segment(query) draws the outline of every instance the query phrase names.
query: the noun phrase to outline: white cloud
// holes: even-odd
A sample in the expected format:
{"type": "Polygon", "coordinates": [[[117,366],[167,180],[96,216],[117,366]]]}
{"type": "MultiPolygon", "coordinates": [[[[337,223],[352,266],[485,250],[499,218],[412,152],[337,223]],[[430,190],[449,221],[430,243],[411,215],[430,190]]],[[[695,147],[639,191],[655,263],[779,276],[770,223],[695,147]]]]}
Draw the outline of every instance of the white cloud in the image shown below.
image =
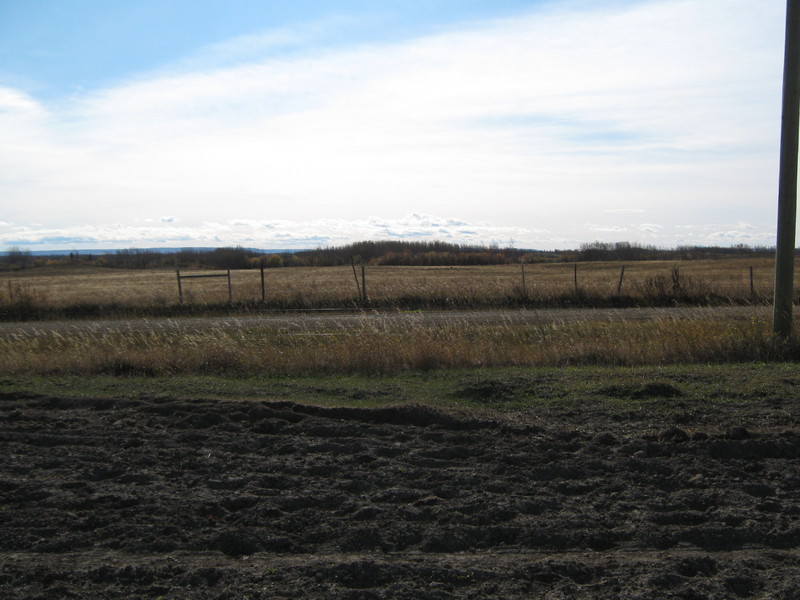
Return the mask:
{"type": "Polygon", "coordinates": [[[344,245],[355,241],[385,238],[423,240],[447,239],[454,242],[486,245],[496,242],[507,244],[508,240],[538,236],[546,243],[548,232],[518,227],[501,227],[483,223],[471,223],[455,218],[441,218],[431,215],[412,214],[398,219],[373,218],[351,221],[336,219],[325,219],[310,221],[234,219],[224,222],[204,222],[191,227],[162,221],[162,225],[126,226],[118,223],[57,228],[17,226],[10,224],[0,227],[0,245],[9,246],[16,245],[50,247],[65,245],[78,248],[90,248],[162,246],[174,247],[215,245],[238,245],[263,248],[303,248],[332,245],[344,245]]]}
{"type": "Polygon", "coordinates": [[[626,227],[618,226],[602,226],[589,224],[585,227],[588,231],[604,233],[626,233],[630,230],[626,227]]]}
{"type": "Polygon", "coordinates": [[[9,115],[16,119],[23,118],[36,118],[44,116],[46,113],[42,106],[29,96],[19,91],[12,89],[0,87],[0,115],[5,121],[5,117],[9,115]]]}
{"type": "Polygon", "coordinates": [[[167,71],[109,89],[85,93],[63,106],[44,107],[15,90],[0,90],[0,124],[13,127],[13,135],[0,143],[0,176],[8,219],[19,224],[40,218],[51,231],[79,231],[89,223],[89,235],[105,240],[107,222],[120,221],[133,241],[160,232],[132,225],[141,214],[179,214],[182,225],[169,234],[238,241],[245,230],[284,228],[290,239],[353,239],[368,231],[377,236],[433,235],[433,231],[468,241],[473,230],[485,233],[490,222],[502,231],[521,229],[518,245],[535,245],[538,231],[549,229],[552,240],[583,241],[595,231],[666,236],[673,226],[699,221],[714,207],[733,213],[738,207],[757,206],[772,223],[781,57],[782,4],[774,0],[757,4],[738,0],[658,0],[584,12],[559,9],[468,26],[460,30],[396,43],[322,49],[254,59],[277,45],[297,45],[313,38],[313,28],[238,39],[195,56],[189,72],[167,71]],[[406,223],[391,216],[416,211],[421,214],[463,214],[459,223],[421,218],[406,223]],[[646,211],[663,229],[638,224],[637,214],[646,211]],[[600,229],[576,227],[575,214],[600,229]]]}
{"type": "Polygon", "coordinates": [[[576,230],[553,231],[519,226],[500,226],[456,218],[414,213],[395,219],[371,217],[359,220],[325,219],[303,221],[238,219],[202,222],[192,225],[179,225],[175,222],[163,222],[159,224],[127,225],[112,223],[56,228],[41,226],[21,226],[10,223],[0,223],[0,247],[19,246],[46,249],[69,248],[81,249],[138,247],[241,246],[268,249],[298,249],[344,245],[355,241],[391,239],[406,240],[440,240],[463,244],[512,246],[520,248],[553,249],[576,248],[585,241],[625,241],[666,246],[740,243],[774,246],[774,232],[748,223],[715,223],[699,226],[667,226],[643,223],[623,227],[588,224],[578,229],[584,236],[574,235],[576,230]]]}
{"type": "Polygon", "coordinates": [[[648,233],[655,234],[660,232],[663,228],[661,225],[649,223],[643,223],[638,226],[639,231],[644,233],[648,233]]]}

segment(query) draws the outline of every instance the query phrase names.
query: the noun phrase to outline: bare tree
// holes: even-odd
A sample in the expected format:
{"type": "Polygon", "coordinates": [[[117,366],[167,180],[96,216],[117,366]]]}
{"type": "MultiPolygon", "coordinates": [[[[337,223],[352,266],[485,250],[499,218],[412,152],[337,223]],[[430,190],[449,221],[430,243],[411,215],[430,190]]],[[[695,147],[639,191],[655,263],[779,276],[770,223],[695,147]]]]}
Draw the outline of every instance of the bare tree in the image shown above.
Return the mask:
{"type": "Polygon", "coordinates": [[[16,269],[23,269],[29,267],[33,261],[31,251],[22,249],[17,246],[13,246],[6,249],[5,261],[4,261],[7,268],[16,269]]]}

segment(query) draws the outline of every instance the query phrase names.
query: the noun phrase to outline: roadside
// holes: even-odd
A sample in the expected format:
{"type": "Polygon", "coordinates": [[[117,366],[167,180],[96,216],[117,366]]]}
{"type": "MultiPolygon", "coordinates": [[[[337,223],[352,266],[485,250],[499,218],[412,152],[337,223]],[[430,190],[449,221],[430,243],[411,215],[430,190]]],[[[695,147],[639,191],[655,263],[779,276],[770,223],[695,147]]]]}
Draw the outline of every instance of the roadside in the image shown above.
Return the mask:
{"type": "Polygon", "coordinates": [[[52,396],[116,399],[199,399],[285,401],[325,407],[377,408],[414,403],[452,412],[516,419],[522,414],[535,415],[537,409],[557,406],[566,411],[591,407],[612,413],[621,411],[646,415],[654,411],[666,414],[683,411],[725,425],[721,420],[722,408],[735,420],[737,407],[745,409],[755,402],[774,403],[770,416],[787,427],[797,423],[800,413],[792,413],[784,406],[800,397],[800,373],[795,362],[630,367],[579,366],[563,368],[496,368],[440,370],[402,373],[390,376],[324,375],[290,376],[252,376],[176,375],[162,377],[146,376],[0,376],[0,398],[52,396]]]}
{"type": "Polygon", "coordinates": [[[749,306],[683,307],[599,308],[549,309],[422,311],[383,311],[371,310],[343,312],[310,310],[243,316],[118,319],[96,319],[47,321],[0,322],[0,336],[18,334],[92,332],[124,333],[134,331],[149,331],[183,333],[221,328],[281,330],[289,333],[346,328],[351,325],[368,323],[401,325],[440,324],[450,322],[460,322],[477,325],[506,324],[537,324],[557,322],[626,321],[677,319],[731,319],[768,318],[771,314],[771,307],[755,305],[749,306]]]}

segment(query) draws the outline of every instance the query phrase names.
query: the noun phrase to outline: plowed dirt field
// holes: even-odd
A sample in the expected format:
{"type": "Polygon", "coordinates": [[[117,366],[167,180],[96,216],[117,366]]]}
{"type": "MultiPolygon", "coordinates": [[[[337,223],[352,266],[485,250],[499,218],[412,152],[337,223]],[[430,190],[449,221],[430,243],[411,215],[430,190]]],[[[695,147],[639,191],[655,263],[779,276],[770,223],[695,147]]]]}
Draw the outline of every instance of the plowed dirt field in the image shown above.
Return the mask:
{"type": "Polygon", "coordinates": [[[492,417],[451,414],[414,404],[373,409],[323,408],[283,402],[143,398],[132,400],[6,396],[0,399],[0,597],[8,599],[179,598],[217,599],[284,598],[376,599],[596,598],[800,598],[800,442],[797,399],[762,399],[746,405],[712,406],[672,398],[670,411],[653,404],[631,408],[594,403],[555,405],[492,417]]]}

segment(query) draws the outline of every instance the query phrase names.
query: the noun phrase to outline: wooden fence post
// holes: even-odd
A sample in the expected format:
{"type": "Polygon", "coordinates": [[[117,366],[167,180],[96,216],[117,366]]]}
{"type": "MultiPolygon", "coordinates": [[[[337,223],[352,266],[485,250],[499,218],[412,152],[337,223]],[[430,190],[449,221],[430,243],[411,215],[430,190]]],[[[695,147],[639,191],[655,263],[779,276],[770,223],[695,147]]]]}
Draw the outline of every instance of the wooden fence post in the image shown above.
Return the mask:
{"type": "Polygon", "coordinates": [[[179,295],[179,303],[182,304],[183,302],[183,298],[182,287],[180,271],[178,268],[176,272],[177,274],[178,293],[179,295]]]}
{"type": "Polygon", "coordinates": [[[749,270],[750,292],[751,296],[755,296],[754,285],[754,276],[753,267],[751,266],[750,265],[749,270]]]}
{"type": "Polygon", "coordinates": [[[578,291],[578,278],[577,274],[578,266],[576,262],[574,265],[573,273],[574,285],[575,292],[577,295],[578,291]]]}
{"type": "Polygon", "coordinates": [[[527,292],[525,276],[525,264],[521,262],[521,283],[522,289],[521,287],[522,295],[523,299],[527,299],[527,292]]]}
{"type": "Polygon", "coordinates": [[[624,274],[625,270],[625,265],[621,266],[621,270],[617,288],[617,295],[620,295],[622,287],[624,274]]]}
{"type": "Polygon", "coordinates": [[[231,276],[231,272],[229,268],[227,271],[228,293],[228,297],[229,297],[228,301],[229,305],[232,303],[232,293],[231,276]]]}
{"type": "Polygon", "coordinates": [[[365,307],[368,303],[367,288],[366,289],[365,265],[362,264],[361,268],[362,276],[361,274],[362,292],[362,301],[365,307]]]}
{"type": "Polygon", "coordinates": [[[265,283],[265,275],[264,266],[262,265],[260,266],[261,288],[261,303],[265,303],[266,292],[265,283]]]}
{"type": "Polygon", "coordinates": [[[355,262],[354,257],[351,256],[351,263],[355,280],[356,283],[359,296],[363,295],[362,294],[362,290],[358,277],[355,265],[355,262]]]}

